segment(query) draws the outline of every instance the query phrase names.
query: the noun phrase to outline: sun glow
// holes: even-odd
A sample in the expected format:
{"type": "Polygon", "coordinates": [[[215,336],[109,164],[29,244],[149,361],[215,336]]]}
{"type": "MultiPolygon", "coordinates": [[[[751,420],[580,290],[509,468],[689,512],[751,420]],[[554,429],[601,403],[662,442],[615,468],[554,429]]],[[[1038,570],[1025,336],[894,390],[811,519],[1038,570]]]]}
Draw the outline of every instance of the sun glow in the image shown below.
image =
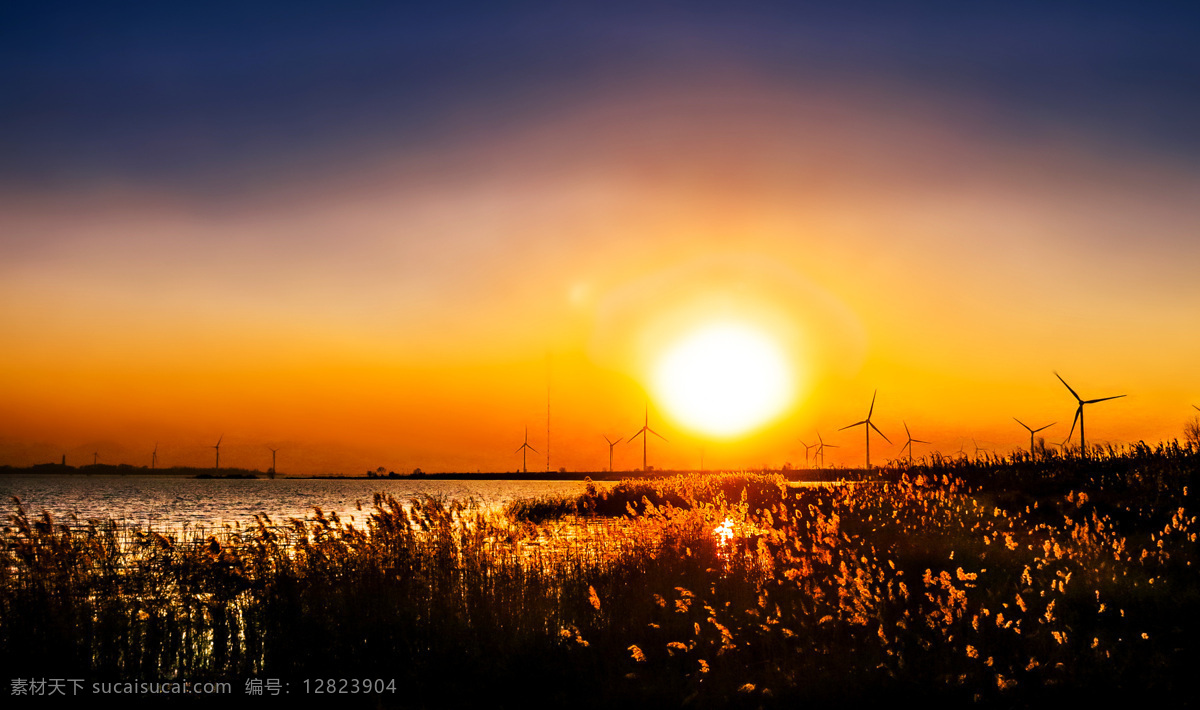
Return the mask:
{"type": "Polygon", "coordinates": [[[779,346],[760,330],[741,324],[721,323],[707,325],[689,333],[670,347],[658,362],[653,379],[656,397],[671,416],[685,426],[706,434],[725,437],[741,434],[760,426],[783,412],[792,401],[794,390],[792,373],[779,346]]]}

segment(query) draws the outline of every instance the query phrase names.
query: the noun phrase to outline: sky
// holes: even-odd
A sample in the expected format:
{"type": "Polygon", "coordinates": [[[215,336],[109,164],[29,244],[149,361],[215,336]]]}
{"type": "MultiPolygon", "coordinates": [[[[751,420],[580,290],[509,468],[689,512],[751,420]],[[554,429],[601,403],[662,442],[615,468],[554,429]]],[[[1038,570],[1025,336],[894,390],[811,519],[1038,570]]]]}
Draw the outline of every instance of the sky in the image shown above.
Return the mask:
{"type": "MultiPolygon", "coordinates": [[[[817,432],[830,444],[827,465],[862,465],[862,430],[837,431],[864,418],[877,390],[873,421],[893,442],[872,441],[873,462],[898,457],[906,423],[921,453],[1026,448],[1029,438],[1013,417],[1065,440],[1076,405],[1055,371],[1084,397],[1129,396],[1087,408],[1089,443],[1176,439],[1200,402],[1200,103],[1200,18],[1186,4],[1027,3],[440,3],[426,7],[365,3],[7,3],[0,8],[0,466],[53,461],[147,464],[156,445],[160,465],[209,466],[220,437],[222,465],[267,469],[273,447],[282,473],[516,470],[528,426],[531,469],[599,470],[607,465],[608,438],[628,437],[650,420],[649,464],[662,468],[801,466],[817,432]],[[751,323],[776,341],[793,369],[787,409],[754,430],[723,438],[692,430],[655,393],[654,368],[670,345],[706,322],[751,323]]],[[[641,441],[614,448],[616,469],[641,466],[641,441]]]]}

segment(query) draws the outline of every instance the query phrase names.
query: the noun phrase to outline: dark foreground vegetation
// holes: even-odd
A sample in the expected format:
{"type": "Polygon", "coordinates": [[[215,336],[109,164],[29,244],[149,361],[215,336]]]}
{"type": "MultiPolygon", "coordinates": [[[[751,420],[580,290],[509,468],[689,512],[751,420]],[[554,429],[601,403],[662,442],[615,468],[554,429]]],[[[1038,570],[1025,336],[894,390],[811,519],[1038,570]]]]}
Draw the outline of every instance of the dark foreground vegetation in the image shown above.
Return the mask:
{"type": "Polygon", "coordinates": [[[793,489],[779,476],[752,474],[695,475],[627,483],[572,499],[525,501],[497,514],[433,499],[399,501],[381,496],[353,522],[315,512],[308,520],[269,521],[216,534],[136,530],[105,521],[60,521],[15,507],[4,535],[0,566],[0,667],[14,677],[231,680],[238,692],[247,678],[282,678],[291,684],[293,702],[305,678],[395,679],[396,692],[348,699],[355,706],[793,707],[812,702],[860,703],[911,698],[940,705],[1016,706],[1190,697],[1200,644],[1200,559],[1197,555],[1196,489],[1200,455],[1190,448],[1170,445],[1095,452],[1091,458],[940,460],[878,471],[879,481],[793,489]]]}

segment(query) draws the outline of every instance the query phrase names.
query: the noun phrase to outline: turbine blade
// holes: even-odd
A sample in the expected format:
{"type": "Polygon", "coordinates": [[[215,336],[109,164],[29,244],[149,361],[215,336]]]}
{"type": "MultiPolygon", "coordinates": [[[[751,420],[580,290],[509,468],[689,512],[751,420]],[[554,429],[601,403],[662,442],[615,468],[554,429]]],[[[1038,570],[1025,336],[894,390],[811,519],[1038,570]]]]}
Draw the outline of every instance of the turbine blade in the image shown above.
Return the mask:
{"type": "Polygon", "coordinates": [[[648,431],[653,434],[657,436],[665,441],[667,441],[667,439],[660,434],[653,430],[648,428],[648,431]]]}
{"type": "Polygon", "coordinates": [[[1082,402],[1081,398],[1063,379],[1057,372],[1054,372],[1055,376],[1061,381],[1078,401],[1082,402]]]}
{"type": "Polygon", "coordinates": [[[903,422],[904,426],[906,433],[906,434],[911,441],[911,433],[908,428],[906,422],[903,422]]]}
{"type": "Polygon", "coordinates": [[[859,425],[868,424],[869,422],[868,420],[864,420],[841,428],[839,431],[851,428],[859,425]]]}
{"type": "Polygon", "coordinates": [[[867,424],[873,429],[881,436],[890,444],[892,444],[888,438],[872,423],[871,424],[868,420],[867,424]]]}
{"type": "Polygon", "coordinates": [[[1075,427],[1081,417],[1083,405],[1082,406],[1082,402],[1077,408],[1071,427],[1070,431],[1068,435],[1064,441],[1064,443],[1070,441],[1072,435],[1075,427]]]}
{"type": "Polygon", "coordinates": [[[639,435],[643,435],[645,427],[627,439],[627,443],[632,443],[634,439],[636,439],[639,435]]]}
{"type": "Polygon", "coordinates": [[[1096,399],[1090,400],[1083,402],[1083,404],[1090,404],[1120,398],[1126,396],[1125,394],[1115,396],[1096,399]]]}
{"type": "Polygon", "coordinates": [[[1023,427],[1032,432],[1034,431],[1027,425],[1022,422],[1018,419],[1014,417],[1014,421],[1015,421],[1023,427]]]}
{"type": "Polygon", "coordinates": [[[1056,422],[1055,422],[1031,431],[1031,433],[1036,433],[1056,424],[1056,422]]]}
{"type": "Polygon", "coordinates": [[[875,402],[877,394],[877,389],[873,394],[872,400],[869,411],[867,419],[868,421],[873,413],[873,409],[875,402]]]}

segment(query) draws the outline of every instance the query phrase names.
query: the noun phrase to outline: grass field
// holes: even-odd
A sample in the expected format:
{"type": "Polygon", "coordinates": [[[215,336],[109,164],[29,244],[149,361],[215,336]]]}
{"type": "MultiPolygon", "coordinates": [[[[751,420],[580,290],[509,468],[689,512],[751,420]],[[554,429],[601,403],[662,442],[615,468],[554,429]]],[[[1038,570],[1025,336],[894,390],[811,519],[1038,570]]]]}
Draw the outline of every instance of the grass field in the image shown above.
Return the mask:
{"type": "Polygon", "coordinates": [[[316,510],[307,520],[271,521],[206,535],[132,529],[107,521],[60,521],[13,506],[0,557],[0,664],[11,678],[48,676],[133,679],[282,678],[293,684],[316,678],[395,678],[396,692],[372,696],[371,703],[403,707],[572,705],[579,706],[791,707],[800,702],[893,702],[904,695],[939,704],[1028,705],[1124,698],[1144,701],[1191,693],[1191,674],[1200,658],[1200,582],[1195,498],[1200,456],[1194,449],[1173,445],[1094,451],[1092,456],[928,461],[878,470],[872,480],[815,488],[791,488],[780,475],[759,473],[692,475],[623,483],[573,499],[522,500],[498,514],[433,499],[402,501],[380,496],[355,526],[316,510]]]}

